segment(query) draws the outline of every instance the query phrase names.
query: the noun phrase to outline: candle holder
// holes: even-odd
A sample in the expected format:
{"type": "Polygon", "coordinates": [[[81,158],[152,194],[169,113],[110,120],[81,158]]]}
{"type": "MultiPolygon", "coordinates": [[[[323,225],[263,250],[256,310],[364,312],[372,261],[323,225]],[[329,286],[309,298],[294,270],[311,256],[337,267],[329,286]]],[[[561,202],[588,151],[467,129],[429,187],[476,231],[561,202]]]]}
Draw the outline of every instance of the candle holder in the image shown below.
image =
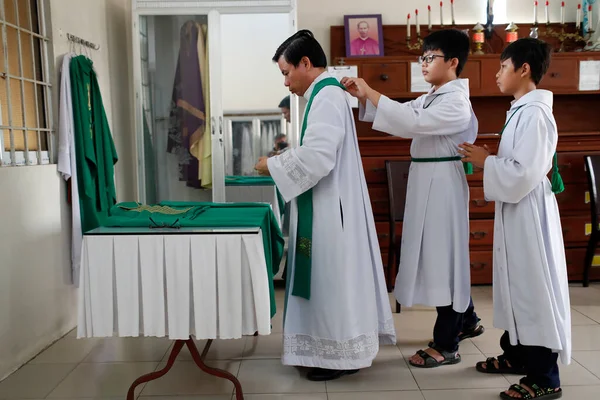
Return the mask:
{"type": "Polygon", "coordinates": [[[413,50],[412,51],[421,49],[423,45],[423,41],[420,37],[420,35],[417,35],[415,44],[411,44],[411,38],[407,36],[407,40],[406,45],[409,50],[413,50]]]}
{"type": "Polygon", "coordinates": [[[537,39],[539,36],[538,29],[539,28],[535,26],[531,28],[530,32],[529,37],[537,39]]]}
{"type": "Polygon", "coordinates": [[[483,50],[482,50],[484,42],[485,42],[484,31],[484,27],[479,23],[478,23],[472,28],[473,34],[473,41],[475,44],[475,54],[479,55],[484,54],[483,50]]]}
{"type": "Polygon", "coordinates": [[[505,41],[509,44],[517,40],[518,38],[518,26],[512,22],[507,26],[508,27],[504,30],[506,31],[506,37],[505,41]]]}

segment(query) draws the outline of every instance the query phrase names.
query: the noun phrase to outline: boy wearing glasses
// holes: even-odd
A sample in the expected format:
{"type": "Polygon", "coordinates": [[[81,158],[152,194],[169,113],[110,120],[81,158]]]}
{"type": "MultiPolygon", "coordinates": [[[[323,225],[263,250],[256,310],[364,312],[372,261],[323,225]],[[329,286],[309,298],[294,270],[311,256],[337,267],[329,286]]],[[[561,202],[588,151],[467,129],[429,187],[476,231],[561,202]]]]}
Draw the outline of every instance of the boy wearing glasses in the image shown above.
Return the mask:
{"type": "Polygon", "coordinates": [[[470,103],[468,79],[458,79],[468,57],[470,45],[469,38],[464,33],[453,29],[434,32],[423,40],[423,56],[419,58],[425,80],[432,85],[431,90],[415,100],[404,103],[394,101],[372,89],[361,78],[345,78],[341,81],[351,95],[360,99],[360,120],[373,122],[373,129],[404,138],[411,138],[411,165],[408,180],[399,269],[394,292],[399,303],[405,306],[420,304],[437,307],[437,318],[433,332],[433,340],[427,349],[419,351],[408,360],[413,367],[428,368],[460,362],[459,343],[463,339],[478,336],[484,331],[475,312],[470,292],[469,227],[468,203],[469,193],[465,172],[457,146],[465,142],[473,143],[477,137],[478,123],[470,103]]]}

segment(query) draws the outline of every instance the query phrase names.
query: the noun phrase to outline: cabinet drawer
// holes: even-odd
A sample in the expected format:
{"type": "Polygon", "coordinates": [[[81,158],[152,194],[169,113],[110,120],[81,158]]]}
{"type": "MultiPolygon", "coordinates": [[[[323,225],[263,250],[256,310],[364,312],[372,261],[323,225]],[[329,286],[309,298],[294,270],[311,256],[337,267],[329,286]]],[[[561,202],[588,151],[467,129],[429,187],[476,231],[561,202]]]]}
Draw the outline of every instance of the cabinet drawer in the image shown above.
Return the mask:
{"type": "Polygon", "coordinates": [[[470,247],[481,246],[491,247],[493,245],[494,219],[490,219],[488,220],[470,220],[469,243],[470,247]]]}
{"type": "Polygon", "coordinates": [[[538,87],[541,89],[547,89],[551,90],[556,89],[567,89],[578,90],[579,76],[578,59],[560,59],[554,58],[551,63],[547,72],[538,87]]]}
{"type": "MultiPolygon", "coordinates": [[[[382,252],[388,252],[389,248],[389,222],[376,222],[376,229],[379,245],[382,252]]],[[[398,244],[402,234],[402,222],[397,222],[395,226],[395,231],[397,239],[398,244]]]]}
{"type": "Polygon", "coordinates": [[[385,95],[392,96],[395,94],[408,92],[408,62],[399,62],[397,63],[364,63],[361,67],[361,77],[375,90],[385,95]]]}
{"type": "Polygon", "coordinates": [[[388,192],[387,185],[369,185],[368,190],[374,216],[379,220],[389,220],[389,196],[388,192]]]}
{"type": "MultiPolygon", "coordinates": [[[[597,152],[587,153],[576,152],[574,153],[558,153],[558,163],[559,171],[565,184],[576,183],[587,183],[587,176],[585,168],[584,155],[591,154],[589,155],[598,154],[597,152]]],[[[551,171],[548,176],[551,177],[551,171]]]]}
{"type": "Polygon", "coordinates": [[[366,157],[362,158],[363,167],[365,175],[366,180],[368,184],[376,183],[381,184],[387,184],[387,174],[385,165],[386,161],[394,161],[409,160],[410,158],[408,155],[403,157],[366,157]]]}
{"type": "Polygon", "coordinates": [[[470,262],[471,284],[491,284],[493,279],[493,252],[491,251],[470,251],[470,262]]]}
{"type": "Polygon", "coordinates": [[[475,187],[470,187],[469,210],[471,215],[475,217],[479,217],[482,215],[493,215],[495,211],[495,202],[485,200],[484,191],[483,187],[479,186],[475,187]]]}
{"type": "MultiPolygon", "coordinates": [[[[583,281],[583,274],[586,248],[576,248],[574,249],[566,249],[566,256],[568,277],[569,281],[583,281]]],[[[596,280],[600,279],[600,249],[596,251],[592,267],[590,270],[590,279],[596,280]]]]}
{"type": "Polygon", "coordinates": [[[583,184],[565,184],[565,191],[556,195],[556,198],[561,212],[589,212],[590,208],[588,199],[589,193],[587,184],[583,184]]]}
{"type": "Polygon", "coordinates": [[[566,246],[575,246],[573,245],[586,246],[589,239],[589,232],[591,232],[591,219],[589,214],[578,216],[569,216],[561,218],[561,222],[564,241],[566,246]]]}

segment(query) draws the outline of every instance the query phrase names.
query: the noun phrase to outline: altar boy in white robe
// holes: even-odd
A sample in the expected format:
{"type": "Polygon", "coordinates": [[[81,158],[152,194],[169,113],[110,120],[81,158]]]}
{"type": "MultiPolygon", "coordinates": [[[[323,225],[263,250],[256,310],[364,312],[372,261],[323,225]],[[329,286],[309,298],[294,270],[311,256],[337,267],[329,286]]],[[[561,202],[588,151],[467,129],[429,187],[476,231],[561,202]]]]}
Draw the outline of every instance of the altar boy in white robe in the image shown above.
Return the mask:
{"type": "Polygon", "coordinates": [[[327,60],[322,48],[310,31],[301,30],[285,41],[276,51],[273,61],[277,62],[291,93],[302,96],[308,101],[304,115],[299,146],[269,159],[261,158],[255,168],[262,174],[270,174],[284,199],[291,202],[286,300],[283,334],[284,342],[282,361],[285,365],[312,367],[307,377],[311,380],[320,381],[335,379],[370,366],[378,352],[380,344],[396,344],[395,330],[383,273],[382,261],[360,155],[351,107],[339,82],[326,72],[327,60]]]}
{"type": "Polygon", "coordinates": [[[394,292],[399,303],[406,306],[421,304],[437,307],[437,318],[433,331],[433,341],[426,350],[420,350],[408,360],[411,365],[421,368],[428,368],[460,362],[459,345],[460,340],[481,335],[485,329],[479,323],[470,295],[469,224],[468,207],[469,191],[461,158],[457,152],[459,143],[476,141],[478,122],[470,104],[468,79],[458,79],[468,57],[470,45],[468,36],[459,30],[450,29],[432,33],[423,40],[423,55],[419,60],[425,80],[433,86],[429,92],[410,102],[399,103],[375,91],[359,78],[342,78],[349,92],[360,100],[360,119],[373,122],[373,129],[412,140],[410,152],[411,158],[404,217],[399,270],[396,280],[394,292]]]}
{"type": "Polygon", "coordinates": [[[484,373],[511,373],[527,375],[499,396],[508,399],[556,399],[562,396],[557,361],[559,354],[563,364],[569,364],[571,356],[571,324],[568,282],[563,239],[559,212],[555,195],[564,189],[557,169],[555,154],[558,137],[556,122],[552,113],[553,92],[536,88],[549,67],[551,49],[545,42],[526,37],[509,45],[502,54],[500,71],[496,75],[498,86],[503,93],[514,97],[501,138],[497,155],[490,155],[486,149],[466,143],[461,146],[464,160],[484,168],[484,192],[487,200],[495,201],[494,262],[493,288],[494,292],[494,326],[505,331],[500,341],[504,353],[497,358],[490,358],[476,365],[477,370],[484,373]],[[552,181],[546,177],[552,169],[552,181]]]}

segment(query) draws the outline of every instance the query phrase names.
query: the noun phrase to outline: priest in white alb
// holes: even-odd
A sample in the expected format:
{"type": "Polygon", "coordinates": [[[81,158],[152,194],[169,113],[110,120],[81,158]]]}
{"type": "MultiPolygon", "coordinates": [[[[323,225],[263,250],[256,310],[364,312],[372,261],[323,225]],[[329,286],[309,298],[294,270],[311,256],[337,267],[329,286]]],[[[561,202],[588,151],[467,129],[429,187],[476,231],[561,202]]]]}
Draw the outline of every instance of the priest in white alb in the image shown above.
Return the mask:
{"type": "Polygon", "coordinates": [[[309,367],[308,380],[324,381],[355,373],[360,369],[369,367],[378,352],[380,344],[396,344],[395,331],[383,271],[382,261],[360,155],[352,111],[342,86],[326,72],[327,60],[322,48],[310,31],[301,30],[285,41],[276,52],[273,61],[277,62],[291,93],[304,97],[307,101],[299,146],[269,159],[261,158],[256,166],[259,173],[271,175],[284,199],[291,202],[286,300],[284,319],[284,344],[282,364],[309,367]]]}

